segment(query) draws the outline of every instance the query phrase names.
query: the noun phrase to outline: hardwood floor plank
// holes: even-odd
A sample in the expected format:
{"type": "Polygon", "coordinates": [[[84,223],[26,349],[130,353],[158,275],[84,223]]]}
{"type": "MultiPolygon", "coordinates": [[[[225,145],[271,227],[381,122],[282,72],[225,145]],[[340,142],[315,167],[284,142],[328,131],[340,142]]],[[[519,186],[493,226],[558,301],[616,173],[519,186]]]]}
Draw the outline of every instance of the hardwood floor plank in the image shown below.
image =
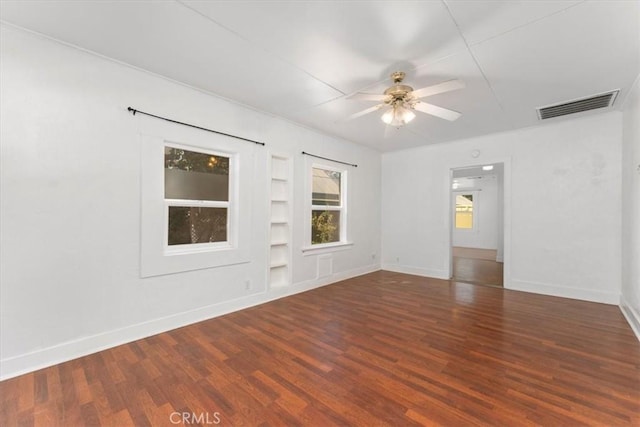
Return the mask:
{"type": "Polygon", "coordinates": [[[20,412],[31,410],[34,408],[35,401],[34,396],[35,391],[34,376],[32,375],[27,375],[18,378],[17,381],[18,385],[17,394],[17,410],[20,412]]]}
{"type": "MultiPolygon", "coordinates": [[[[105,424],[113,427],[122,426],[134,426],[135,424],[128,410],[125,409],[113,414],[108,424],[105,424]]],[[[85,426],[88,427],[90,426],[85,426]]]]}
{"type": "Polygon", "coordinates": [[[95,406],[93,402],[82,404],[81,409],[82,418],[83,422],[83,425],[88,426],[101,426],[100,420],[95,406]]]}
{"type": "Polygon", "coordinates": [[[456,415],[452,413],[441,416],[439,412],[435,411],[428,411],[425,409],[409,409],[406,413],[407,418],[422,426],[436,427],[437,426],[453,426],[457,425],[474,426],[472,425],[479,426],[480,424],[466,419],[457,417],[456,415]],[[424,410],[425,414],[422,413],[424,410]]]}
{"type": "Polygon", "coordinates": [[[271,391],[271,399],[276,402],[291,415],[296,415],[302,412],[308,405],[307,401],[297,396],[297,395],[270,376],[260,371],[255,371],[252,376],[266,388],[271,391]]]}
{"type": "Polygon", "coordinates": [[[57,402],[50,401],[52,402],[40,405],[34,410],[33,415],[33,425],[38,426],[46,426],[50,427],[63,426],[59,417],[59,411],[57,402]]]}
{"type": "Polygon", "coordinates": [[[76,402],[82,405],[92,402],[93,398],[88,384],[85,375],[85,370],[81,368],[77,368],[72,371],[72,375],[75,392],[75,396],[76,402]]]}
{"type": "Polygon", "coordinates": [[[191,416],[190,424],[203,425],[204,417],[220,416],[220,426],[390,426],[431,425],[454,426],[494,425],[507,426],[635,426],[640,425],[640,346],[618,307],[381,271],[154,336],[9,380],[0,382],[0,426],[172,426],[171,417],[191,416]]]}

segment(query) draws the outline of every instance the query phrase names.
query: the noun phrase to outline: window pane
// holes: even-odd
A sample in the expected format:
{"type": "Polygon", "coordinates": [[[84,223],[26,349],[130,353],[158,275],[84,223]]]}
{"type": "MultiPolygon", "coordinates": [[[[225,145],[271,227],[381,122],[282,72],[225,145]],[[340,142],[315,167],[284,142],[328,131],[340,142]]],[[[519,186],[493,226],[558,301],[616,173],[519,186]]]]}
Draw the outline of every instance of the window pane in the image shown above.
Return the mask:
{"type": "Polygon", "coordinates": [[[204,200],[211,201],[229,201],[229,157],[218,156],[170,147],[165,147],[165,198],[172,199],[204,200]]]}
{"type": "Polygon", "coordinates": [[[227,208],[193,207],[181,207],[169,206],[168,235],[168,245],[191,244],[227,241],[227,208]]]}
{"type": "Polygon", "coordinates": [[[312,205],[339,206],[341,203],[341,184],[340,182],[342,173],[323,169],[313,168],[313,178],[312,201],[312,205]]]}
{"type": "Polygon", "coordinates": [[[335,242],[340,242],[340,211],[313,210],[312,213],[312,237],[311,235],[312,244],[317,244],[335,242]]]}
{"type": "Polygon", "coordinates": [[[464,194],[462,195],[456,195],[455,223],[455,227],[459,229],[473,229],[473,194],[464,194]]]}

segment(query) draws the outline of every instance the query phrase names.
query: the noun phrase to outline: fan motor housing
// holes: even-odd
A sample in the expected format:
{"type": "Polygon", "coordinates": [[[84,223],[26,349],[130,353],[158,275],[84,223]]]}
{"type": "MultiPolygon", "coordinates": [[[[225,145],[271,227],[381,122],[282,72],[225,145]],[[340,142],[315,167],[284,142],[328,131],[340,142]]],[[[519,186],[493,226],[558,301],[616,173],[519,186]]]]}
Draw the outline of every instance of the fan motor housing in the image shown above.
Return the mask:
{"type": "Polygon", "coordinates": [[[392,96],[394,100],[399,99],[404,99],[408,93],[413,91],[413,87],[406,85],[394,85],[385,90],[384,94],[387,95],[392,96]]]}

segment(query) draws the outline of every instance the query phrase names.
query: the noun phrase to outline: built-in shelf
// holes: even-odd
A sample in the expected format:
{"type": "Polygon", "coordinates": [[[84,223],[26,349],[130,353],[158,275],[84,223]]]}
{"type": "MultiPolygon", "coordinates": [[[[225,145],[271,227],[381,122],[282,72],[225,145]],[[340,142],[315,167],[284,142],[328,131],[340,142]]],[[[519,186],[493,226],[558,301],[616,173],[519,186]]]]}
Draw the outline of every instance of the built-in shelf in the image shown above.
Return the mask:
{"type": "Polygon", "coordinates": [[[282,266],[278,267],[270,267],[270,284],[271,288],[277,288],[286,287],[290,282],[289,278],[290,276],[288,266],[282,266]]]}
{"type": "Polygon", "coordinates": [[[271,181],[270,186],[270,223],[269,272],[269,288],[278,288],[290,285],[291,271],[290,265],[291,259],[291,227],[290,222],[292,205],[291,201],[292,185],[291,175],[292,171],[291,158],[287,156],[271,155],[270,160],[271,181]]]}
{"type": "Polygon", "coordinates": [[[275,268],[288,266],[288,261],[281,261],[283,262],[276,263],[272,263],[270,266],[270,268],[275,268]]]}

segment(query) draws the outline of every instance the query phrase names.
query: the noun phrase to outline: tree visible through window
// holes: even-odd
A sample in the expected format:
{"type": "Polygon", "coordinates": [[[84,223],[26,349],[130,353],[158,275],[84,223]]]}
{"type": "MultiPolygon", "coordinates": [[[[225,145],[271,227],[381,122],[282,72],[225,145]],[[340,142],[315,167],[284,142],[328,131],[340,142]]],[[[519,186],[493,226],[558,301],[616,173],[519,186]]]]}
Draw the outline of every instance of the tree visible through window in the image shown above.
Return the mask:
{"type": "Polygon", "coordinates": [[[473,194],[456,194],[455,221],[455,229],[473,229],[473,194]]]}
{"type": "Polygon", "coordinates": [[[224,156],[186,150],[181,148],[165,146],[164,166],[165,170],[165,200],[168,212],[168,223],[167,245],[199,244],[203,243],[224,242],[228,240],[229,180],[230,159],[224,156]]]}
{"type": "Polygon", "coordinates": [[[343,233],[341,221],[343,217],[342,212],[344,207],[342,187],[342,172],[322,168],[314,167],[312,170],[312,200],[311,223],[311,244],[318,244],[339,242],[343,233]]]}

